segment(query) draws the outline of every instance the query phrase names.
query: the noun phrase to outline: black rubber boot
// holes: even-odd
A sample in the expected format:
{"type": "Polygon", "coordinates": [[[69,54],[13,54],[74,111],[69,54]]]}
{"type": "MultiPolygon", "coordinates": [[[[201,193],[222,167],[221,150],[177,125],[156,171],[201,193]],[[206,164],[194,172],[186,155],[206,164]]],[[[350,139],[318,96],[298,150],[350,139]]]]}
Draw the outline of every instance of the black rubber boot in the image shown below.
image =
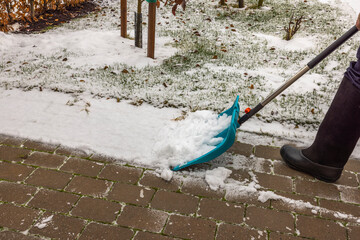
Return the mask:
{"type": "Polygon", "coordinates": [[[335,182],[341,175],[343,168],[355,147],[360,135],[360,90],[353,85],[351,81],[344,77],[344,78],[325,117],[318,130],[314,143],[308,148],[303,150],[299,150],[288,145],[283,146],[280,152],[285,162],[291,167],[295,169],[309,174],[321,180],[329,182],[335,182]]]}

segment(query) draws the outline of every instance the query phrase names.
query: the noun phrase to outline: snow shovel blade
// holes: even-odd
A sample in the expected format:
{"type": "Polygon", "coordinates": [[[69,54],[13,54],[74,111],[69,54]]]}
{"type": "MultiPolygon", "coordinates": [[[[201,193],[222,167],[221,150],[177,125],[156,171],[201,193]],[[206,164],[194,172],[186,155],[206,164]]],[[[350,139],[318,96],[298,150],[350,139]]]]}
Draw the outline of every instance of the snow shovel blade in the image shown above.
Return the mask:
{"type": "Polygon", "coordinates": [[[172,169],[173,171],[177,171],[190,166],[196,164],[207,162],[221,155],[225,152],[232,146],[235,141],[236,130],[240,125],[237,120],[238,120],[239,112],[240,108],[238,103],[239,97],[238,95],[232,107],[221,113],[217,116],[219,117],[225,114],[231,117],[231,122],[228,128],[224,130],[213,138],[219,138],[219,137],[223,138],[222,142],[217,145],[214,149],[199,157],[195,159],[185,163],[177,166],[172,169]]]}

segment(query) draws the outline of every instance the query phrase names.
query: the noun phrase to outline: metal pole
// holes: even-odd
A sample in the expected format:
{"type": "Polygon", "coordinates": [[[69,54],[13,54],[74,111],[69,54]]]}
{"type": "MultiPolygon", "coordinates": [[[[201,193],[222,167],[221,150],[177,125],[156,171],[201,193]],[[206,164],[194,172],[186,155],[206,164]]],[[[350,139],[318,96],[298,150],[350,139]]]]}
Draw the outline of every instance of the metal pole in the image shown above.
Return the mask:
{"type": "Polygon", "coordinates": [[[156,2],[150,2],[149,4],[148,29],[148,43],[147,56],[154,59],[155,43],[155,34],[156,16],[156,2]]]}

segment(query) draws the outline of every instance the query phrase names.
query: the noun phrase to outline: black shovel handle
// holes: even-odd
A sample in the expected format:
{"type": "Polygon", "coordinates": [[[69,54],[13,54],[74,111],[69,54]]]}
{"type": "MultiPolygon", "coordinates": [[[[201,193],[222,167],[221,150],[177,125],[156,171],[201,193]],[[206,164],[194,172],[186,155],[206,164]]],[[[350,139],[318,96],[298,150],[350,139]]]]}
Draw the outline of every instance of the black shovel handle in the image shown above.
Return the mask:
{"type": "Polygon", "coordinates": [[[248,113],[244,115],[238,119],[239,126],[262,109],[266,105],[270,102],[281,93],[296,81],[308,71],[314,67],[335,50],[344,43],[356,33],[359,31],[357,27],[354,26],[344,34],[318,55],[312,60],[302,69],[298,73],[288,80],[274,92],[269,95],[264,101],[260,103],[248,113]]]}
{"type": "Polygon", "coordinates": [[[355,34],[359,31],[358,30],[356,26],[354,26],[344,34],[323,51],[307,64],[310,69],[311,69],[314,67],[329,55],[340,46],[355,34]]]}

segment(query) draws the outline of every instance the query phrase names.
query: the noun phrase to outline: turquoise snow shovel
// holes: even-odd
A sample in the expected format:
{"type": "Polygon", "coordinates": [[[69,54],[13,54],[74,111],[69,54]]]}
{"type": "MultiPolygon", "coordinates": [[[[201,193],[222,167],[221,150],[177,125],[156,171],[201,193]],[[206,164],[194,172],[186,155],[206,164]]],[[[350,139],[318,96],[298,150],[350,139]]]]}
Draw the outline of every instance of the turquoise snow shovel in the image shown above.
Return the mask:
{"type": "Polygon", "coordinates": [[[238,95],[232,107],[218,115],[221,116],[225,114],[232,117],[229,127],[215,137],[216,138],[223,138],[222,142],[217,145],[214,149],[207,153],[195,159],[185,163],[177,166],[172,169],[173,171],[177,171],[190,166],[196,164],[207,162],[221,155],[231,147],[235,141],[236,129],[238,128],[251,117],[259,111],[281,93],[286,89],[307,72],[314,67],[335,50],[355,34],[359,31],[355,25],[353,27],[312,60],[294,76],[288,80],[280,87],[276,91],[272,93],[264,100],[246,114],[241,117],[239,114],[240,108],[238,103],[239,97],[238,95]]]}

